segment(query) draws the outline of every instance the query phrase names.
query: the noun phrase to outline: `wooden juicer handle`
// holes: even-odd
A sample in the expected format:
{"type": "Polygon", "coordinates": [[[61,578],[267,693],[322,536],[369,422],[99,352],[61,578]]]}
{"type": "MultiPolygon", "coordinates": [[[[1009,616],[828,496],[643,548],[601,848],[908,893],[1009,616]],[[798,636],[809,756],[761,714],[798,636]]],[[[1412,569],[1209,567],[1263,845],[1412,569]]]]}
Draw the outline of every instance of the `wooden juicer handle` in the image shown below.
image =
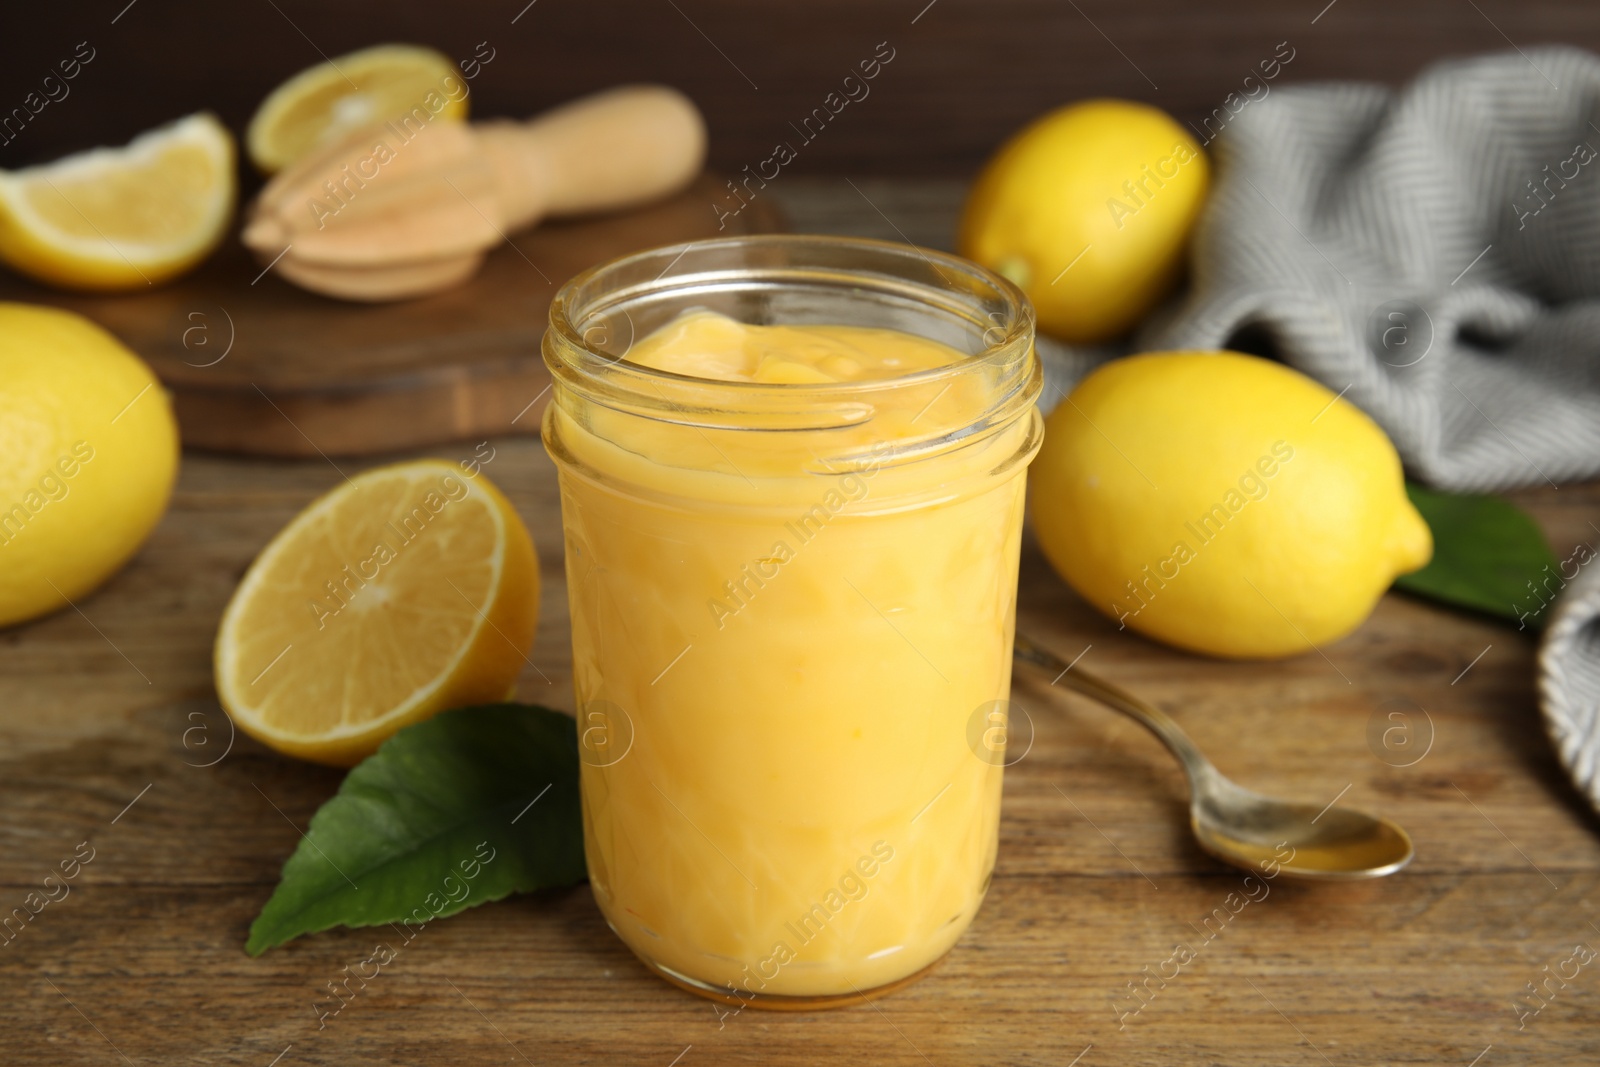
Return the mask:
{"type": "Polygon", "coordinates": [[[392,123],[372,127],[319,150],[277,175],[260,194],[242,235],[245,244],[287,281],[327,295],[358,300],[389,300],[426,294],[466,281],[507,234],[546,217],[619,210],[662,197],[685,187],[701,169],[707,140],[704,124],[695,106],[678,91],[659,86],[626,86],[583,97],[524,123],[497,121],[468,126],[441,120],[402,138],[392,123]],[[373,160],[380,147],[386,154],[376,169],[373,160]]]}
{"type": "Polygon", "coordinates": [[[659,198],[684,187],[698,172],[704,158],[706,135],[703,121],[694,105],[678,91],[658,86],[626,86],[598,93],[562,106],[526,123],[490,122],[476,127],[477,139],[495,175],[494,185],[501,209],[501,221],[507,231],[527,226],[544,217],[618,210],[659,198]]]}

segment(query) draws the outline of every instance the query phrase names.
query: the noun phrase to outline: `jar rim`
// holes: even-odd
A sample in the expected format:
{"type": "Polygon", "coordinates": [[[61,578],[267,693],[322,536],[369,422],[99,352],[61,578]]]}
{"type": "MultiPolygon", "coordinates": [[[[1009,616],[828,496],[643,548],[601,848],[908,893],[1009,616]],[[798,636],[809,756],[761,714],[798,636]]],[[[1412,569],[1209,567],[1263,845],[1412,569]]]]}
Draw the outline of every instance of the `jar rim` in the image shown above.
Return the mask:
{"type": "MultiPolygon", "coordinates": [[[[562,341],[562,364],[582,378],[621,374],[645,384],[655,380],[677,386],[705,387],[720,392],[725,402],[762,396],[841,400],[905,386],[953,378],[1014,359],[1018,343],[1033,345],[1035,313],[1026,295],[1010,280],[963,257],[914,245],[861,237],[803,234],[762,234],[694,240],[641,250],[597,264],[572,277],[555,293],[549,306],[549,333],[562,341]],[[924,264],[940,275],[952,274],[991,294],[1003,307],[1002,320],[983,331],[984,348],[956,362],[888,378],[838,382],[777,383],[703,378],[627,362],[624,357],[610,357],[589,345],[579,324],[584,314],[604,310],[600,301],[591,300],[581,308],[576,307],[577,294],[600,285],[607,296],[604,304],[621,304],[628,296],[704,282],[719,275],[750,277],[764,273],[759,267],[727,267],[684,275],[668,274],[689,252],[760,248],[853,251],[888,262],[898,260],[907,265],[924,264]],[[677,253],[652,280],[614,289],[602,288],[606,277],[624,276],[643,264],[677,253]]],[[[770,267],[771,272],[792,277],[804,269],[788,265],[770,267]]],[[[939,290],[900,274],[908,290],[916,285],[931,293],[939,290]]],[[[547,362],[553,373],[558,369],[546,343],[547,362]]],[[[870,273],[861,269],[834,268],[840,273],[870,273]]],[[[897,277],[884,271],[881,277],[897,277]]]]}

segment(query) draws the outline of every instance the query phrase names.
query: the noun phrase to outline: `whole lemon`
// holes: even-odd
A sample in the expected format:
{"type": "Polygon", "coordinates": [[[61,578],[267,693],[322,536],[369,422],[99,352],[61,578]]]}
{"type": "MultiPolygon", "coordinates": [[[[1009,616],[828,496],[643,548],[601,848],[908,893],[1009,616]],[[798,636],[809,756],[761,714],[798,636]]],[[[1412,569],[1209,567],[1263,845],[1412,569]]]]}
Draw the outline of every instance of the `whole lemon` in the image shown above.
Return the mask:
{"type": "Polygon", "coordinates": [[[1430,531],[1405,494],[1400,459],[1386,435],[1365,414],[1312,379],[1272,361],[1230,352],[1162,352],[1113,361],[1085,378],[1047,419],[1045,441],[1030,471],[1034,530],[1050,564],[1091,604],[1126,626],[1180,647],[1226,658],[1290,656],[1337,639],[1357,628],[1395,577],[1426,565],[1433,551],[1430,531]]]}
{"type": "Polygon", "coordinates": [[[0,627],[62,608],[102,583],[138,549],[167,507],[178,463],[178,434],[168,398],[148,366],[106,331],[76,314],[45,307],[0,302],[0,627]]]}
{"type": "Polygon", "coordinates": [[[1209,163],[1195,140],[1165,112],[1147,105],[1117,100],[1093,100],[1050,111],[1009,140],[981,172],[966,203],[957,241],[961,254],[1010,278],[1033,300],[1041,330],[1069,343],[1094,343],[1125,333],[1171,289],[1181,269],[1187,239],[1202,206],[1209,183],[1209,163]]]}

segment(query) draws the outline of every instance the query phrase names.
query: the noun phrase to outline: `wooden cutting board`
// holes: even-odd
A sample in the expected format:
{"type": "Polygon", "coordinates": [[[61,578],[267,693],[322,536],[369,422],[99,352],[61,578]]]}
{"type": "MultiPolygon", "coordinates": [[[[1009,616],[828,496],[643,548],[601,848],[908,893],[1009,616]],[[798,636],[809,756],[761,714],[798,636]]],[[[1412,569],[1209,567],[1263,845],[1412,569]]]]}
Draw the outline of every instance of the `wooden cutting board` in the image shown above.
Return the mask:
{"type": "MultiPolygon", "coordinates": [[[[62,293],[14,276],[0,277],[0,299],[53,305],[80,312],[113,332],[151,364],[173,396],[185,447],[281,457],[372,454],[507,432],[536,433],[549,379],[539,351],[549,303],[558,286],[584,268],[639,249],[718,235],[712,203],[720,198],[722,181],[706,173],[679,196],[631,213],[537,226],[492,253],[479,274],[463,286],[425,298],[385,304],[355,304],[310,294],[261,269],[232,236],[208,263],[183,279],[151,291],[110,296],[62,293]]],[[[771,202],[757,200],[731,219],[721,236],[783,229],[780,213],[771,202]]]]}

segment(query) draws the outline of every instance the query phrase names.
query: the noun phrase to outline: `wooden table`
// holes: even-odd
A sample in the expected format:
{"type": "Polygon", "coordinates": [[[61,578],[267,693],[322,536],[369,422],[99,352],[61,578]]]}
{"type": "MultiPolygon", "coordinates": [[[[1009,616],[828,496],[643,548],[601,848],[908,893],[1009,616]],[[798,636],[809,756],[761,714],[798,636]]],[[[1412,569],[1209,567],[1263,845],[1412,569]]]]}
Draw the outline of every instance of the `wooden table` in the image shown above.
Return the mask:
{"type": "MultiPolygon", "coordinates": [[[[1140,729],[1019,670],[1015,697],[1031,710],[1037,738],[1007,778],[998,866],[990,895],[970,932],[930,978],[874,1005],[819,1015],[747,1012],[720,1021],[713,1006],[651,977],[606,928],[585,887],[491,904],[428,928],[323,1030],[312,1005],[342,968],[367,957],[386,932],[341,930],[304,938],[253,961],[242,952],[246,932],[313,811],[337,788],[340,773],[282,758],[241,736],[231,745],[211,687],[210,648],[219,613],[250,559],[295,512],[341,476],[325,461],[248,461],[187,454],[172,508],[134,563],[74,609],[0,633],[0,898],[8,911],[86,841],[93,854],[64,899],[49,905],[0,954],[0,1062],[7,1064],[683,1064],[1304,1064],[1594,1062],[1599,1049],[1600,960],[1585,967],[1519,1029],[1516,997],[1584,944],[1600,947],[1600,823],[1566,783],[1538,721],[1530,635],[1391,594],[1361,631],[1317,655],[1264,665],[1208,662],[1124,633],[1076,599],[1029,544],[1021,566],[1021,629],[1168,709],[1230,775],[1267,792],[1384,810],[1414,833],[1419,857],[1402,875],[1372,883],[1313,888],[1274,882],[1208,942],[1198,928],[1243,880],[1199,852],[1188,836],[1182,777],[1168,756],[1140,729]],[[1368,739],[1391,711],[1408,712],[1421,759],[1411,765],[1368,739]],[[1132,1015],[1127,985],[1160,970],[1181,941],[1197,956],[1132,1015]]],[[[520,680],[520,698],[571,708],[566,601],[554,469],[535,438],[499,439],[488,471],[526,518],[541,549],[545,592],[535,663],[520,680]]],[[[798,223],[940,242],[958,187],[795,182],[784,192],[798,223]]],[[[1600,485],[1516,494],[1542,521],[1560,555],[1593,535],[1600,485]]],[[[466,458],[473,442],[428,453],[466,458]]]]}

